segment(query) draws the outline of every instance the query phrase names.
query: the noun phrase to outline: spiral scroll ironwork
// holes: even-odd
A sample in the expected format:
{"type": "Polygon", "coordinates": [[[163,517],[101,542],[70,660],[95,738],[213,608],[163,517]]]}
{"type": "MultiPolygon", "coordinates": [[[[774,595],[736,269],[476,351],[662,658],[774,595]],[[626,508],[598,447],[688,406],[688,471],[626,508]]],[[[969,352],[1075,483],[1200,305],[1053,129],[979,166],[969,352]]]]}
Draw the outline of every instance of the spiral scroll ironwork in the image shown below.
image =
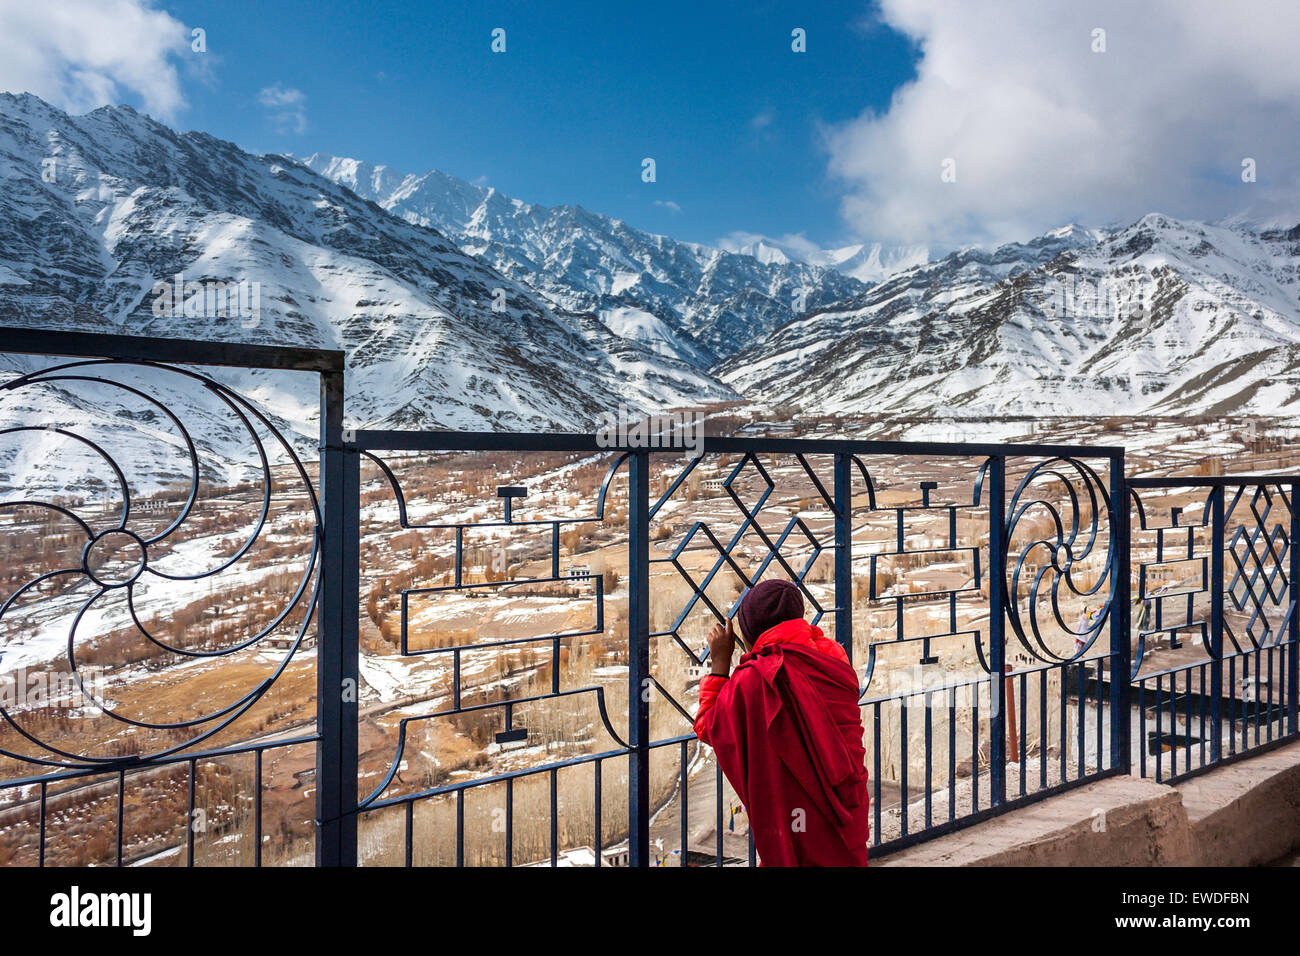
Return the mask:
{"type": "Polygon", "coordinates": [[[1112,612],[1115,566],[1115,534],[1105,533],[1105,562],[1091,585],[1082,583],[1088,560],[1102,547],[1104,515],[1107,529],[1114,529],[1112,503],[1104,482],[1087,463],[1071,458],[1053,458],[1033,466],[1015,488],[1008,511],[1006,539],[1010,570],[1007,605],[1009,626],[1027,652],[1044,663],[1066,663],[1086,656],[1104,630],[1112,612]],[[1074,623],[1067,620],[1061,604],[1068,598],[1080,599],[1091,608],[1074,623]],[[1065,654],[1051,646],[1045,628],[1050,625],[1057,632],[1073,638],[1074,647],[1065,654]],[[1050,484],[1056,494],[1044,494],[1050,484]],[[1050,617],[1042,616],[1043,609],[1050,608],[1050,617]]]}
{"type": "Polygon", "coordinates": [[[0,747],[0,755],[34,764],[67,769],[105,769],[165,757],[191,747],[225,729],[263,698],[284,672],[310,631],[317,599],[322,530],[320,506],[310,478],[292,444],[262,411],[235,391],[209,377],[184,368],[145,361],[93,360],[73,361],[20,376],[0,385],[0,398],[12,398],[22,390],[46,386],[65,391],[83,386],[116,390],[123,400],[144,403],[146,415],[122,415],[147,437],[160,438],[159,422],[169,445],[180,449],[188,467],[188,484],[178,515],[159,530],[147,528],[142,503],[134,497],[127,473],[103,441],[92,440],[70,426],[21,424],[0,428],[0,436],[28,437],[33,433],[55,433],[92,454],[111,475],[122,503],[105,528],[95,517],[79,514],[77,505],[34,499],[0,502],[0,513],[43,509],[70,521],[84,540],[79,563],[66,563],[30,577],[0,603],[0,628],[25,597],[47,582],[64,579],[91,592],[75,611],[67,633],[66,662],[77,688],[95,711],[127,728],[127,734],[149,736],[158,731],[167,739],[129,754],[105,756],[61,747],[25,726],[22,709],[0,706],[0,721],[38,750],[35,754],[0,747]],[[256,685],[196,716],[155,717],[129,712],[88,685],[80,656],[93,635],[87,635],[87,618],[107,596],[124,593],[130,624],[141,641],[183,659],[226,658],[258,645],[280,630],[299,609],[302,618],[277,636],[283,655],[256,685]],[[273,489],[291,486],[304,502],[311,527],[306,544],[290,561],[302,561],[302,573],[286,582],[284,603],[228,647],[198,648],[159,635],[144,621],[147,582],[217,583],[229,572],[236,572],[261,539],[270,536],[273,489]],[[166,557],[194,519],[203,480],[199,443],[180,416],[155,395],[173,383],[200,391],[233,417],[234,427],[246,434],[260,480],[260,503],[250,531],[212,567],[189,573],[173,568],[166,557]],[[112,376],[142,376],[140,387],[112,376]],[[286,476],[272,475],[281,462],[287,462],[286,476]]]}

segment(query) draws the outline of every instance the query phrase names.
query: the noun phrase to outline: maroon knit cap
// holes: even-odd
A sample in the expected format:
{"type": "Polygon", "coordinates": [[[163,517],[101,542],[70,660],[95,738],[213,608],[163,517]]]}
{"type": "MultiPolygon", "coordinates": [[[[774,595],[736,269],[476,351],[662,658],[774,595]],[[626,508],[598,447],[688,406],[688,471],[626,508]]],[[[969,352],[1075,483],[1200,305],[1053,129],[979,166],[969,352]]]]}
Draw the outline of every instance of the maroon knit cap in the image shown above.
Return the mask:
{"type": "Polygon", "coordinates": [[[804,615],[804,600],[799,588],[791,581],[780,579],[770,579],[761,582],[748,591],[742,600],[737,612],[737,618],[746,641],[751,647],[763,633],[780,624],[793,619],[802,619],[804,615]]]}

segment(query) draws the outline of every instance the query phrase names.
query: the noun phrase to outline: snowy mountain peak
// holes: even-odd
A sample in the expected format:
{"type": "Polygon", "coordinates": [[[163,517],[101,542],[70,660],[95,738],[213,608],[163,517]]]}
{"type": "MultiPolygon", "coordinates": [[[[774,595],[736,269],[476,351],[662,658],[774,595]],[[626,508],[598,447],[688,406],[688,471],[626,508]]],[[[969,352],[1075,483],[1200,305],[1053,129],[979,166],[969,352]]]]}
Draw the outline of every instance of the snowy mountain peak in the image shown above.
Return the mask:
{"type": "Polygon", "coordinates": [[[721,243],[723,248],[736,253],[754,256],[765,262],[803,263],[833,270],[868,284],[877,282],[894,273],[928,262],[932,256],[930,248],[922,245],[888,246],[879,243],[853,244],[837,248],[823,249],[802,236],[789,236],[782,240],[749,233],[735,232],[724,238],[721,243]]]}
{"type": "MultiPolygon", "coordinates": [[[[735,397],[700,365],[610,330],[592,313],[567,310],[458,248],[434,229],[388,214],[340,183],[284,156],[254,156],[204,133],[179,133],[127,108],[111,107],[72,117],[36,98],[0,96],[0,321],[23,326],[341,348],[349,353],[349,412],[355,423],[470,429],[584,428],[618,401],[645,411],[735,397]],[[242,283],[258,290],[257,314],[231,314],[224,299],[209,310],[207,295],[184,293],[179,311],[158,306],[158,288],[178,275],[198,289],[242,283]]],[[[316,157],[337,175],[362,184],[405,182],[386,168],[332,157],[316,157]]],[[[305,395],[273,400],[282,407],[314,408],[309,388],[305,395]]]]}
{"type": "Polygon", "coordinates": [[[463,250],[536,291],[559,308],[616,317],[639,312],[656,318],[656,338],[675,355],[698,356],[704,368],[751,343],[797,315],[861,293],[866,284],[826,266],[789,259],[772,246],[759,255],[722,250],[644,232],[620,220],[573,205],[546,207],[513,198],[435,170],[420,175],[356,176],[340,159],[319,155],[303,160],[305,166],[344,185],[405,220],[439,230],[463,250]]]}
{"type": "MultiPolygon", "coordinates": [[[[108,107],[75,118],[30,95],[0,94],[0,321],[17,325],[342,348],[349,353],[349,417],[358,424],[463,429],[586,429],[613,403],[647,411],[734,399],[871,415],[1296,414],[1300,404],[1300,225],[1287,221],[1262,229],[1245,217],[1205,224],[1154,212],[1120,228],[1094,229],[1073,222],[1022,242],[958,249],[931,261],[929,248],[857,244],[822,250],[803,239],[732,235],[721,249],[653,234],[576,205],[542,207],[435,170],[416,175],[337,156],[254,156],[204,133],[178,133],[128,108],[108,107]],[[179,311],[159,308],[159,286],[179,276],[202,287],[243,283],[258,290],[256,315],[184,309],[206,298],[181,294],[179,311]]],[[[310,448],[314,427],[301,413],[315,398],[252,373],[231,383],[257,392],[310,448]]]]}
{"type": "Polygon", "coordinates": [[[815,409],[888,416],[1114,415],[1297,414],[1300,401],[1300,232],[1266,232],[1186,221],[1153,212],[1113,232],[1066,226],[1024,243],[959,250],[938,261],[898,273],[849,302],[787,324],[767,340],[723,363],[721,377],[744,394],[815,409]]]}

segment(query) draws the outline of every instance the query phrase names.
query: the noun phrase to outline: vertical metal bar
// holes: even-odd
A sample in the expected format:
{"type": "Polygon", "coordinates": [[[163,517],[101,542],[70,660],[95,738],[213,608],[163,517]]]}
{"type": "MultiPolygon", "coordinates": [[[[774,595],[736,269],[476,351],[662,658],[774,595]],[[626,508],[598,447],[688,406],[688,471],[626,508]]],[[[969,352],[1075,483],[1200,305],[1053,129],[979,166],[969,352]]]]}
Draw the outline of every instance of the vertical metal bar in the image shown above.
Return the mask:
{"type": "Polygon", "coordinates": [[[989,630],[990,652],[989,656],[990,708],[990,807],[1002,805],[1006,797],[1006,759],[1005,668],[1005,611],[1003,591],[1006,577],[1005,456],[997,455],[989,459],[989,630]]]}
{"type": "Polygon", "coordinates": [[[1040,670],[1040,700],[1039,704],[1040,718],[1040,736],[1039,740],[1040,754],[1040,789],[1047,789],[1048,738],[1049,732],[1047,709],[1048,683],[1048,669],[1045,667],[1040,670]]]}
{"type": "Polygon", "coordinates": [[[836,611],[835,628],[836,640],[845,651],[851,664],[853,660],[852,617],[852,511],[851,460],[848,454],[836,454],[834,467],[835,531],[835,597],[836,611]]]}
{"type": "Polygon", "coordinates": [[[550,862],[554,868],[558,863],[558,771],[552,767],[549,773],[550,795],[550,862]]]}
{"type": "Polygon", "coordinates": [[[1059,746],[1060,778],[1061,784],[1068,780],[1067,771],[1067,689],[1069,677],[1069,664],[1062,664],[1057,669],[1060,676],[1059,684],[1060,688],[1059,697],[1059,726],[1060,742],[1059,746]]]}
{"type": "Polygon", "coordinates": [[[598,759],[595,763],[594,770],[594,829],[595,867],[599,868],[602,862],[603,852],[603,831],[602,812],[603,808],[602,777],[603,760],[598,759]]]}
{"type": "Polygon", "coordinates": [[[1170,732],[1171,743],[1169,751],[1170,755],[1170,777],[1178,776],[1178,755],[1179,745],[1177,739],[1177,733],[1178,727],[1177,723],[1178,711],[1177,687],[1179,672],[1174,670],[1170,675],[1170,732]]]}
{"type": "MultiPolygon", "coordinates": [[[[1254,718],[1255,746],[1260,745],[1261,723],[1263,712],[1261,705],[1263,702],[1261,677],[1263,670],[1261,663],[1261,656],[1264,652],[1257,649],[1253,654],[1255,666],[1254,673],[1255,689],[1254,700],[1255,720],[1254,718]]],[[[1271,655],[1268,659],[1271,666],[1271,655]]],[[[1271,679],[1271,669],[1268,675],[1271,679]]]]}
{"type": "Polygon", "coordinates": [[[1076,779],[1083,779],[1086,761],[1085,751],[1086,733],[1086,708],[1085,704],[1086,690],[1086,662],[1080,661],[1076,666],[1077,736],[1076,773],[1076,779]]]}
{"type": "Polygon", "coordinates": [[[263,748],[258,748],[255,752],[255,764],[254,781],[255,801],[254,814],[255,836],[254,865],[258,867],[262,866],[263,818],[263,748]]]}
{"type": "Polygon", "coordinates": [[[978,759],[979,755],[979,703],[980,681],[971,685],[973,694],[972,718],[971,753],[971,813],[979,812],[979,782],[980,776],[978,759]]]}
{"type": "Polygon", "coordinates": [[[456,527],[455,540],[455,557],[454,582],[457,589],[461,588],[463,584],[464,548],[464,527],[459,525],[456,527]]]}
{"type": "Polygon", "coordinates": [[[1290,564],[1288,582],[1290,611],[1289,628],[1289,647],[1287,651],[1286,699],[1287,731],[1289,735],[1300,733],[1300,661],[1300,480],[1291,484],[1289,546],[1290,564]]]}
{"type": "Polygon", "coordinates": [[[514,777],[508,777],[505,782],[506,786],[506,805],[505,809],[506,829],[505,866],[508,868],[513,867],[513,792],[514,777]]]}
{"type": "Polygon", "coordinates": [[[1206,708],[1207,702],[1206,673],[1206,667],[1204,663],[1199,667],[1199,693],[1200,703],[1198,728],[1199,746],[1199,766],[1204,766],[1206,762],[1206,708]]]}
{"type": "Polygon", "coordinates": [[[38,866],[45,867],[47,834],[47,815],[48,785],[47,781],[42,781],[40,787],[40,805],[38,866]]]}
{"type": "Polygon", "coordinates": [[[948,818],[951,823],[955,818],[956,796],[956,686],[948,688],[948,725],[949,729],[948,752],[948,776],[949,780],[948,795],[948,818]]]}
{"type": "Polygon", "coordinates": [[[191,868],[194,864],[195,847],[194,832],[194,814],[196,802],[196,761],[190,760],[188,764],[188,796],[186,828],[187,832],[187,849],[186,866],[191,868]]]}
{"type": "MultiPolygon", "coordinates": [[[[1102,676],[1103,662],[1099,657],[1096,666],[1097,670],[1096,685],[1096,704],[1097,712],[1096,735],[1097,761],[1096,768],[1099,772],[1107,768],[1107,763],[1103,756],[1104,726],[1106,711],[1106,704],[1103,694],[1102,676]]],[[[1115,715],[1112,713],[1112,723],[1115,715]]]]}
{"type": "Polygon", "coordinates": [[[932,825],[932,800],[933,782],[932,775],[933,741],[931,703],[931,691],[927,689],[924,694],[925,708],[925,798],[925,828],[929,829],[932,825]]]}
{"type": "Polygon", "coordinates": [[[873,764],[871,776],[873,782],[874,814],[874,826],[872,831],[875,836],[876,844],[880,842],[882,812],[881,749],[881,703],[877,702],[873,706],[873,764]]]}
{"type": "Polygon", "coordinates": [[[1229,754],[1235,754],[1237,750],[1236,745],[1236,737],[1233,726],[1236,719],[1237,707],[1236,694],[1237,690],[1236,667],[1237,656],[1233,655],[1228,660],[1229,669],[1228,674],[1228,698],[1229,754]]]}
{"type": "Polygon", "coordinates": [[[649,867],[650,768],[649,751],[649,688],[650,670],[649,647],[649,453],[641,451],[629,455],[628,505],[629,539],[628,572],[629,576],[628,628],[629,654],[629,743],[631,748],[629,776],[629,867],[649,867]]]}
{"type": "Polygon", "coordinates": [[[683,741],[681,745],[680,758],[680,792],[681,796],[680,821],[680,859],[679,866],[684,869],[687,865],[689,830],[689,781],[688,764],[689,754],[687,741],[683,741]]]}
{"type": "Polygon", "coordinates": [[[1255,730],[1255,746],[1260,745],[1260,718],[1264,723],[1264,729],[1268,735],[1266,739],[1273,740],[1273,688],[1278,686],[1273,681],[1273,648],[1269,648],[1264,654],[1269,658],[1269,676],[1265,679],[1264,686],[1265,691],[1269,696],[1264,705],[1264,715],[1260,716],[1260,705],[1261,699],[1258,695],[1258,688],[1260,671],[1256,670],[1256,684],[1255,711],[1256,715],[1255,730]]]}
{"type": "MultiPolygon", "coordinates": [[[[551,568],[551,578],[558,580],[560,576],[560,546],[561,542],[560,529],[560,521],[555,521],[552,525],[551,568]]],[[[508,508],[510,499],[506,499],[508,508]]]]}
{"type": "MultiPolygon", "coordinates": [[[[456,866],[465,866],[465,788],[461,787],[456,793],[456,866]]],[[[601,816],[598,808],[595,817],[598,823],[601,816]]],[[[599,808],[602,802],[598,800],[594,803],[599,808]]],[[[597,787],[597,796],[599,796],[599,787],[597,787]]],[[[597,853],[601,852],[597,847],[597,853]]]]}
{"type": "Polygon", "coordinates": [[[1023,672],[1019,674],[1019,691],[1020,695],[1019,714],[1019,751],[1018,755],[1019,767],[1020,795],[1025,796],[1027,792],[1027,713],[1028,709],[1027,686],[1027,674],[1023,672]]]}
{"type": "Polygon", "coordinates": [[[1139,723],[1139,776],[1146,777],[1147,744],[1145,699],[1146,679],[1138,680],[1138,702],[1137,707],[1139,723]]]}
{"type": "Polygon", "coordinates": [[[317,792],[317,864],[321,866],[356,866],[357,730],[359,686],[358,649],[359,574],[359,458],[355,449],[344,451],[342,435],[344,384],[342,371],[321,374],[321,443],[320,490],[323,542],[317,634],[317,717],[319,737],[316,756],[317,792]]]}
{"type": "Polygon", "coordinates": [[[1212,735],[1210,745],[1210,762],[1217,763],[1221,758],[1223,724],[1221,706],[1223,683],[1224,581],[1224,537],[1225,531],[1224,488],[1220,486],[1210,491],[1212,516],[1211,533],[1211,618],[1209,655],[1211,662],[1211,685],[1210,716],[1212,735]]]}
{"type": "MultiPolygon", "coordinates": [[[[1128,773],[1131,769],[1131,628],[1131,574],[1130,499],[1126,479],[1124,454],[1122,450],[1110,459],[1111,528],[1115,543],[1112,586],[1113,603],[1110,624],[1110,653],[1106,669],[1110,680],[1109,697],[1111,728],[1110,740],[1111,754],[1110,767],[1128,773]]],[[[1098,769],[1106,766],[1098,753],[1098,769]]],[[[1100,682],[1100,662],[1097,675],[1100,682]]]]}
{"type": "Polygon", "coordinates": [[[462,657],[461,648],[458,647],[453,650],[453,709],[458,710],[462,707],[462,657]]]}
{"type": "Polygon", "coordinates": [[[908,751],[908,725],[907,716],[911,697],[902,698],[900,703],[900,808],[901,832],[904,836],[908,835],[908,770],[909,766],[908,751]]]}
{"type": "MultiPolygon", "coordinates": [[[[116,866],[120,868],[123,864],[124,828],[124,806],[125,770],[119,770],[118,777],[117,798],[117,830],[116,853],[116,866]]],[[[192,864],[192,820],[193,788],[191,775],[191,810],[187,824],[187,829],[191,835],[191,843],[190,864],[192,864]]]]}
{"type": "Polygon", "coordinates": [[[1247,712],[1246,692],[1250,677],[1251,654],[1245,651],[1242,656],[1241,692],[1242,696],[1240,712],[1241,718],[1241,751],[1248,749],[1250,718],[1247,712]]]}
{"type": "Polygon", "coordinates": [[[1156,772],[1155,776],[1157,783],[1162,781],[1162,766],[1164,749],[1163,734],[1163,710],[1162,693],[1163,679],[1161,675],[1156,675],[1156,685],[1155,689],[1156,697],[1156,751],[1155,755],[1156,765],[1156,772]]]}

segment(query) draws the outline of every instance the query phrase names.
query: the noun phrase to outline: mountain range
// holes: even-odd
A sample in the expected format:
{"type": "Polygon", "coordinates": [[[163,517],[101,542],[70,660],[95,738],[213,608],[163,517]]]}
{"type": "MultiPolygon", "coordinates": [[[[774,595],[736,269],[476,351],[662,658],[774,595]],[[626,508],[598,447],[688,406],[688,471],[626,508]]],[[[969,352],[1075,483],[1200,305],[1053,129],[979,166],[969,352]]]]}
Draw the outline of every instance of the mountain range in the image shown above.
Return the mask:
{"type": "Polygon", "coordinates": [[[403,174],[357,160],[314,154],[303,164],[411,223],[434,229],[456,243],[463,251],[540,294],[560,309],[596,313],[612,330],[661,352],[706,367],[758,341],[799,314],[836,303],[866,290],[867,285],[826,265],[812,265],[792,258],[735,253],[640,231],[616,219],[575,206],[546,207],[530,204],[434,170],[419,175],[403,174]]]}
{"type": "Polygon", "coordinates": [[[893,275],[854,299],[789,322],[761,344],[724,361],[717,370],[722,380],[744,394],[811,409],[895,417],[937,416],[1264,415],[1293,415],[1300,410],[1300,227],[1258,230],[1242,225],[1213,225],[1150,214],[1123,228],[1101,231],[1068,226],[1028,242],[964,250],[893,275]]]}
{"type": "MultiPolygon", "coordinates": [[[[542,207],[437,171],[414,175],[335,156],[255,155],[201,132],[179,133],[123,105],[72,116],[31,95],[0,94],[0,324],[337,348],[348,352],[349,423],[368,426],[467,429],[587,429],[619,401],[639,412],[733,400],[878,417],[900,416],[1296,414],[1300,395],[1300,227],[1265,228],[1242,218],[1210,224],[1151,214],[1123,227],[1097,229],[1071,225],[1023,242],[932,255],[928,248],[862,244],[827,251],[755,236],[717,248],[655,235],[579,206],[542,207]],[[196,288],[243,282],[258,290],[256,317],[159,308],[159,289],[179,274],[196,288]]],[[[263,373],[222,373],[232,385],[255,396],[307,446],[314,437],[314,386],[263,373]]],[[[0,399],[0,412],[25,423],[54,414],[99,415],[94,405],[65,394],[51,404],[0,399]]],[[[18,459],[0,450],[11,483],[41,467],[40,456],[14,471],[18,459]]],[[[221,411],[199,401],[189,411],[214,423],[221,411]]],[[[31,361],[6,356],[0,368],[21,372],[31,361]]]]}

